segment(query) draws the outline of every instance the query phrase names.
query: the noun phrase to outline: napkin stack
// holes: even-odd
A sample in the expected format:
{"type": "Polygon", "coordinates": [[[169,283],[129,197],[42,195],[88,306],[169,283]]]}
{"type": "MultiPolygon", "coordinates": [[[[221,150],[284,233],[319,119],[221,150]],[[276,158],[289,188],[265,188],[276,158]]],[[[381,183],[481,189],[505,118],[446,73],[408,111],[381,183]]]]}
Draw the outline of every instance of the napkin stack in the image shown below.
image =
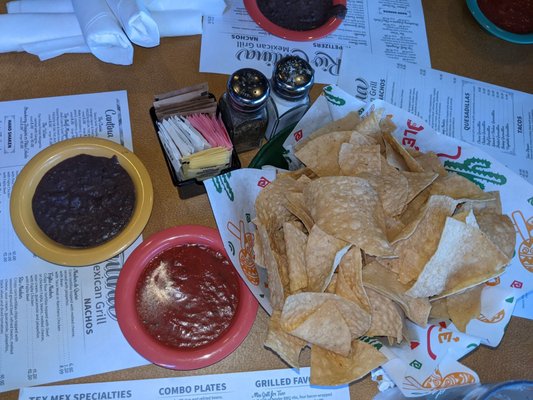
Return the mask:
{"type": "Polygon", "coordinates": [[[226,7],[225,0],[17,0],[6,3],[8,14],[0,14],[0,52],[25,51],[38,56],[43,61],[67,53],[91,53],[102,61],[120,65],[130,65],[133,61],[133,44],[145,47],[153,47],[158,45],[161,37],[193,35],[202,33],[202,19],[204,15],[221,15],[226,7]]]}

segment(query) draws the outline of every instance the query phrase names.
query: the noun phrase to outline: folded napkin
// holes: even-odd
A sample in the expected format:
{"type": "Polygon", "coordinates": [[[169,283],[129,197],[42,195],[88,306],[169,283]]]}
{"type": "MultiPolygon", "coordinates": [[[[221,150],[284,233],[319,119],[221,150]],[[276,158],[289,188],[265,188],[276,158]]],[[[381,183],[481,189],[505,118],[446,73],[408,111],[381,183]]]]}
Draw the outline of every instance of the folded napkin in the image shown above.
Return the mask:
{"type": "Polygon", "coordinates": [[[106,0],[109,6],[121,24],[129,39],[135,44],[145,47],[153,47],[159,45],[160,39],[159,29],[150,12],[140,0],[106,0]]]}
{"type": "Polygon", "coordinates": [[[200,11],[192,10],[170,10],[168,11],[153,11],[152,16],[156,23],[159,29],[160,37],[166,37],[183,36],[201,34],[202,32],[202,14],[200,11]]]}
{"type": "Polygon", "coordinates": [[[222,15],[226,8],[226,4],[224,0],[140,0],[143,1],[148,9],[152,11],[186,10],[199,10],[203,15],[214,16],[222,15]]]}
{"type": "Polygon", "coordinates": [[[72,13],[73,11],[72,0],[18,0],[16,1],[11,1],[6,3],[7,12],[10,13],[72,13]]]}
{"type": "Polygon", "coordinates": [[[66,14],[54,13],[40,14],[36,13],[34,14],[0,14],[0,52],[16,52],[25,51],[24,46],[33,43],[43,42],[60,39],[67,37],[78,37],[78,44],[84,43],[81,29],[78,20],[74,14],[66,14]]]}
{"type": "MultiPolygon", "coordinates": [[[[140,5],[144,5],[149,11],[189,10],[195,10],[200,11],[202,15],[217,16],[222,14],[226,8],[226,4],[224,0],[136,0],[140,5]]],[[[64,12],[68,13],[73,12],[72,0],[16,0],[7,3],[7,7],[8,13],[18,13],[25,12],[29,13],[50,12],[64,12]]],[[[111,2],[120,3],[120,1],[107,1],[112,9],[111,2]]],[[[93,0],[85,0],[90,3],[93,0]]]]}
{"type": "Polygon", "coordinates": [[[133,61],[133,47],[105,0],[72,0],[73,7],[88,47],[97,58],[105,62],[122,65],[130,65],[133,61]]]}
{"type": "Polygon", "coordinates": [[[68,53],[92,53],[86,44],[80,28],[80,35],[76,36],[47,40],[39,42],[27,43],[22,46],[24,50],[29,53],[38,56],[41,61],[43,61],[68,53]]]}

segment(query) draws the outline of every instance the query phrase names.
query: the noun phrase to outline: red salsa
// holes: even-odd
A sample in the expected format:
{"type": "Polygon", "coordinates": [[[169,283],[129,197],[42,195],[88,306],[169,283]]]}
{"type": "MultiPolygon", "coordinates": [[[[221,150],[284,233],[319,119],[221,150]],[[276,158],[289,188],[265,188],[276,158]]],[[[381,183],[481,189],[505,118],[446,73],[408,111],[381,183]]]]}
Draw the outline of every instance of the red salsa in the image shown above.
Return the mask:
{"type": "Polygon", "coordinates": [[[500,28],[513,33],[524,34],[533,33],[533,0],[478,0],[478,4],[480,9],[487,18],[500,28]]]}
{"type": "Polygon", "coordinates": [[[236,312],[239,301],[239,285],[237,273],[227,258],[221,253],[203,245],[187,244],[168,249],[163,252],[150,261],[140,278],[136,290],[136,304],[139,317],[146,330],[159,341],[168,346],[185,349],[191,349],[207,345],[212,342],[228,329],[236,312]]]}

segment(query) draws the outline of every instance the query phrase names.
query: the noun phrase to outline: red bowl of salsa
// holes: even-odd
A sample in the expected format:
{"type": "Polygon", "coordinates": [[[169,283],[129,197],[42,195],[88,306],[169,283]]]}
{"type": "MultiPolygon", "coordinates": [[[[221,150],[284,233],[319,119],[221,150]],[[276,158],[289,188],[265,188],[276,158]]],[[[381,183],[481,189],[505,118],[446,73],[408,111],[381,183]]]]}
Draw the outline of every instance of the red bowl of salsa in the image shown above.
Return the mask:
{"type": "Polygon", "coordinates": [[[244,0],[244,5],[251,18],[262,28],[269,33],[287,40],[296,41],[310,41],[318,39],[328,35],[335,31],[341,24],[346,14],[347,0],[244,0]]]}
{"type": "Polygon", "coordinates": [[[467,0],[467,6],[474,17],[481,26],[490,33],[499,38],[513,43],[522,44],[533,44],[533,0],[467,0]]]}
{"type": "Polygon", "coordinates": [[[218,362],[234,351],[246,337],[255,320],[258,303],[227,257],[220,235],[216,229],[195,225],[184,225],[167,229],[150,237],[134,250],[125,263],[119,276],[116,293],[116,309],[119,326],[130,345],[142,356],[153,363],[164,367],[179,370],[188,370],[202,368],[218,362]]]}

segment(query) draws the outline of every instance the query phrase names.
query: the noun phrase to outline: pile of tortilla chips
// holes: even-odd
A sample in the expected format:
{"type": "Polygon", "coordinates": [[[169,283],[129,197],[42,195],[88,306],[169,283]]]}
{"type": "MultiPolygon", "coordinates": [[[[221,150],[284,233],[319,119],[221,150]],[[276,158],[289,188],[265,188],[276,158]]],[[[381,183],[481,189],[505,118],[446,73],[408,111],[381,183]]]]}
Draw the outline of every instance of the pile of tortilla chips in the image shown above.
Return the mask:
{"type": "Polygon", "coordinates": [[[297,171],[282,173],[260,193],[256,201],[256,231],[254,249],[257,263],[267,268],[273,311],[265,344],[290,365],[298,369],[300,353],[304,347],[311,346],[311,383],[317,385],[337,385],[353,382],[388,360],[373,344],[373,336],[397,344],[403,340],[405,318],[425,327],[429,317],[450,318],[462,332],[470,320],[479,316],[482,283],[502,274],[512,257],[515,245],[515,232],[511,220],[502,213],[498,192],[486,193],[464,177],[445,171],[434,152],[424,153],[404,149],[391,134],[396,128],[389,117],[382,118],[374,112],[361,120],[355,112],[319,130],[297,145],[295,153],[306,167],[297,171]]]}

